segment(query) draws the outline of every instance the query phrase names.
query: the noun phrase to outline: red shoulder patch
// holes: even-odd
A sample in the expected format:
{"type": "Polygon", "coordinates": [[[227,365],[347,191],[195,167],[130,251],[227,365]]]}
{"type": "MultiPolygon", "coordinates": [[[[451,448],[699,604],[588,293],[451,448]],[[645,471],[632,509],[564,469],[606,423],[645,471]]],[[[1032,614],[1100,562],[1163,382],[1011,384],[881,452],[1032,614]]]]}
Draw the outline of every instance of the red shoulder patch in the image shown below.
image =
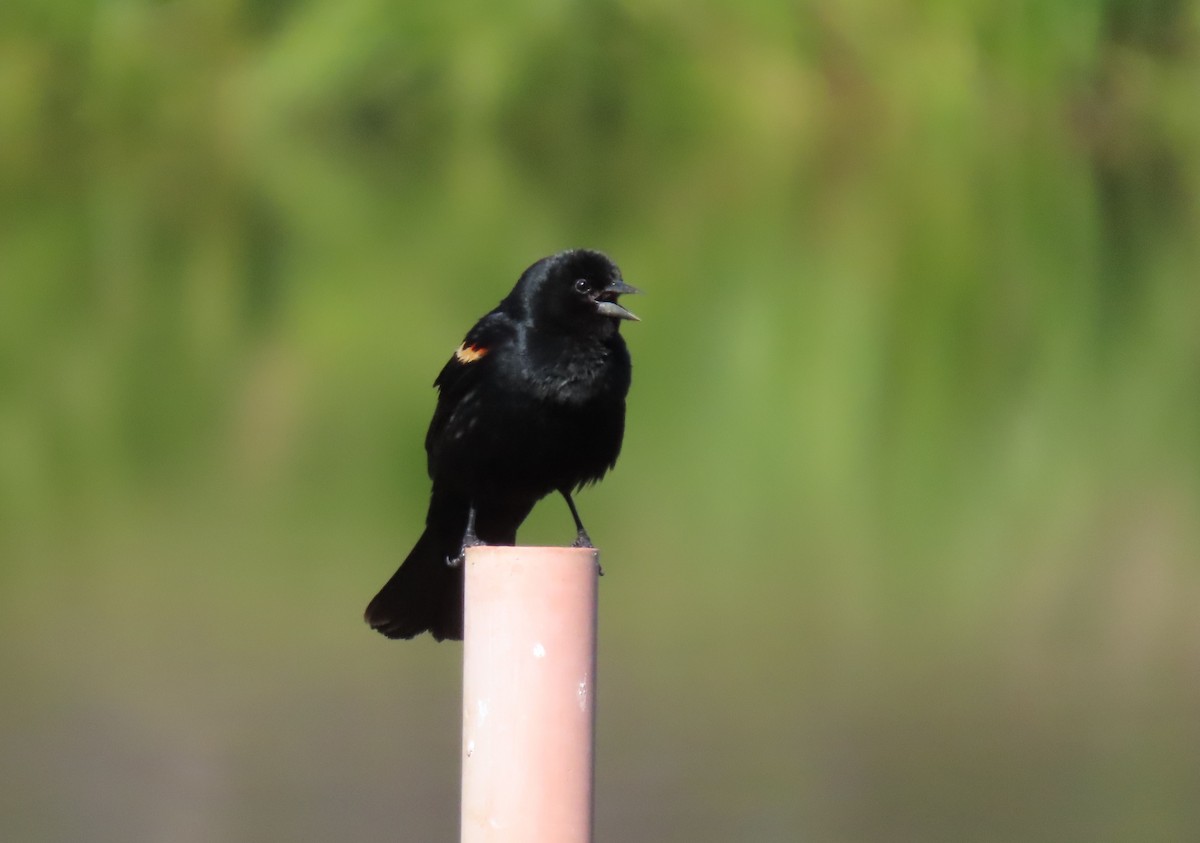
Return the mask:
{"type": "Polygon", "coordinates": [[[454,355],[456,359],[464,364],[474,362],[482,358],[488,353],[488,349],[484,346],[470,345],[465,342],[456,350],[454,355]]]}

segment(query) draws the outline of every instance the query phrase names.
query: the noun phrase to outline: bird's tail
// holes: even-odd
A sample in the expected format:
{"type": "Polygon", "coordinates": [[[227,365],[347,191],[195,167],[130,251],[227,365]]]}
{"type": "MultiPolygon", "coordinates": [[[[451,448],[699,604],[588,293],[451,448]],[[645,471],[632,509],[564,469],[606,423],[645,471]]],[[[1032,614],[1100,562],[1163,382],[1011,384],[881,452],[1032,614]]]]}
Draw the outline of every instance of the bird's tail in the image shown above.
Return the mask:
{"type": "Polygon", "coordinates": [[[426,529],[401,566],[371,601],[365,612],[365,620],[374,629],[391,639],[410,639],[428,630],[436,640],[452,639],[461,640],[463,636],[463,568],[448,565],[447,557],[457,555],[459,547],[448,547],[443,532],[431,524],[426,529]]]}

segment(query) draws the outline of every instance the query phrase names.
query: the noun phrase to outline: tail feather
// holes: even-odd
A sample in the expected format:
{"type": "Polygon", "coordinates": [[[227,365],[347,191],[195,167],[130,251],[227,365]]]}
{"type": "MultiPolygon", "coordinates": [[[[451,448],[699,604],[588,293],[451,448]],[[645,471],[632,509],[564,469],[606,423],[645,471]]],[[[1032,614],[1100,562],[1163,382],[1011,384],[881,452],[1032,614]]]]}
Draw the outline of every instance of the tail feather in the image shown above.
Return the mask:
{"type": "Polygon", "coordinates": [[[371,601],[365,612],[365,620],[374,629],[391,639],[410,639],[426,631],[430,632],[436,640],[461,640],[463,635],[463,575],[461,567],[447,565],[447,551],[431,529],[427,528],[401,566],[371,601]]]}

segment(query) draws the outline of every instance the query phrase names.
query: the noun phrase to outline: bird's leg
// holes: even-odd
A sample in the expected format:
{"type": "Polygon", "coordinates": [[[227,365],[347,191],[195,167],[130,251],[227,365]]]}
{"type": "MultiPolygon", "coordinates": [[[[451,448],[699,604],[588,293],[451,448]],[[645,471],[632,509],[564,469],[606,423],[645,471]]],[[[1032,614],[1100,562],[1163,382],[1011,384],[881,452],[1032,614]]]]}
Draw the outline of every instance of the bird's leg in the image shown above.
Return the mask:
{"type": "Polygon", "coordinates": [[[484,544],[477,536],[475,527],[477,514],[474,504],[469,505],[468,516],[463,538],[463,548],[484,544]]]}
{"type": "Polygon", "coordinates": [[[466,527],[464,531],[461,548],[458,554],[453,558],[447,558],[447,564],[452,567],[459,567],[464,561],[467,548],[476,546],[480,546],[486,544],[476,534],[475,530],[476,516],[476,510],[474,504],[470,504],[469,508],[466,527]]]}
{"type": "Polygon", "coordinates": [[[565,490],[560,490],[571,512],[577,531],[577,536],[575,540],[572,544],[573,547],[590,548],[594,547],[582,522],[572,498],[569,492],[565,490]]]}
{"type": "MultiPolygon", "coordinates": [[[[573,517],[577,531],[577,535],[576,540],[572,543],[572,547],[595,549],[583,525],[577,509],[569,492],[564,490],[559,490],[567,503],[573,517]]],[[[598,574],[603,577],[603,571],[602,567],[598,566],[598,574]]]]}

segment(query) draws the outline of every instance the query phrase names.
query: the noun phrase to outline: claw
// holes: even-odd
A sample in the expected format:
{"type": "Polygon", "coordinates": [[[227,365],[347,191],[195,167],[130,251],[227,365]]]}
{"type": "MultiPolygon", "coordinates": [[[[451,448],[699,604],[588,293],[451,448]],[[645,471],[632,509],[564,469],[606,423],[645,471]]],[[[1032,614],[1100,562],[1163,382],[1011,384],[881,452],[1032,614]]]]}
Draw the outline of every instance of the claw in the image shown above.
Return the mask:
{"type": "Polygon", "coordinates": [[[586,531],[581,529],[578,533],[576,538],[571,546],[577,548],[583,548],[594,549],[594,546],[589,536],[586,531]]]}

